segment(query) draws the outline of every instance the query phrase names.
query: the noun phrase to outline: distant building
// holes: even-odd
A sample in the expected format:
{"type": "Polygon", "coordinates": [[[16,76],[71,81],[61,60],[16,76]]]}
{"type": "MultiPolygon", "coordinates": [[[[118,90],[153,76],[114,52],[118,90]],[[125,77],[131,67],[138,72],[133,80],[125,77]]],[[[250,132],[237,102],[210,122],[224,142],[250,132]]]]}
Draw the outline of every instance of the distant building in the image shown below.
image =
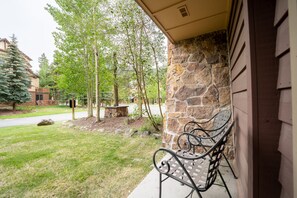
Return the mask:
{"type": "MultiPolygon", "coordinates": [[[[21,51],[20,51],[23,56],[24,60],[26,64],[26,69],[30,78],[31,84],[30,88],[27,90],[30,92],[31,96],[31,101],[25,104],[32,104],[30,105],[41,104],[49,104],[49,89],[43,88],[39,88],[39,76],[35,74],[32,70],[32,67],[30,63],[32,60],[31,58],[21,51]]],[[[0,38],[0,62],[2,62],[4,61],[4,57],[7,51],[7,49],[10,43],[6,38],[0,38]]]]}

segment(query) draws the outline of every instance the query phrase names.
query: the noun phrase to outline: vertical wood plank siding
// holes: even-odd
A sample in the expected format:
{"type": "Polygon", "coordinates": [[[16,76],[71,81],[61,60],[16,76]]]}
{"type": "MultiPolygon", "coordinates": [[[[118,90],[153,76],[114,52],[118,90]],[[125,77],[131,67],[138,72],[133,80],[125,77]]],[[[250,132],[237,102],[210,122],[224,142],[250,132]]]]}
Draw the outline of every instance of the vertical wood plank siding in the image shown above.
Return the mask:
{"type": "MultiPolygon", "coordinates": [[[[278,151],[278,147],[280,135],[281,123],[278,118],[279,110],[279,105],[288,111],[290,107],[289,95],[285,92],[281,98],[276,87],[289,87],[290,81],[286,78],[279,77],[277,73],[288,74],[287,68],[288,58],[284,57],[280,61],[281,67],[278,67],[277,59],[275,58],[276,48],[278,54],[282,56],[289,50],[287,49],[288,41],[284,38],[278,38],[280,43],[276,44],[276,34],[277,30],[274,28],[275,20],[275,0],[238,0],[233,3],[231,12],[228,30],[231,77],[232,97],[234,114],[234,118],[236,122],[236,130],[235,135],[236,147],[235,164],[237,168],[239,176],[238,181],[238,187],[239,197],[279,197],[281,187],[278,179],[281,157],[278,151]]],[[[286,26],[279,30],[282,34],[287,32],[286,26]]],[[[288,120],[291,117],[281,114],[282,119],[288,120]]],[[[280,20],[285,21],[281,14],[279,16],[280,20]]],[[[282,141],[287,141],[286,137],[282,137],[282,141]]],[[[279,8],[280,12],[284,10],[279,8]]],[[[284,162],[282,166],[287,165],[284,162]]]]}
{"type": "Polygon", "coordinates": [[[289,198],[293,197],[293,178],[292,147],[292,102],[291,87],[290,54],[289,38],[288,9],[288,0],[277,0],[276,3],[274,25],[277,32],[275,55],[279,62],[279,67],[277,88],[281,93],[279,105],[279,112],[278,117],[282,124],[281,131],[281,135],[279,141],[279,147],[278,149],[281,153],[281,165],[279,173],[279,180],[282,185],[281,198],[289,198]]]}
{"type": "Polygon", "coordinates": [[[250,137],[248,130],[248,98],[250,95],[249,90],[247,86],[247,67],[251,67],[248,63],[248,59],[250,59],[249,54],[247,47],[246,33],[248,32],[247,22],[245,13],[247,12],[247,5],[241,0],[236,0],[233,4],[230,21],[228,29],[229,45],[231,76],[232,97],[234,114],[234,118],[236,125],[235,139],[236,145],[235,144],[236,155],[235,161],[238,172],[239,178],[237,179],[238,189],[238,193],[239,197],[249,197],[249,174],[252,174],[251,170],[248,163],[251,159],[249,157],[249,153],[250,151],[248,141],[250,137]]]}
{"type": "Polygon", "coordinates": [[[254,155],[254,169],[258,168],[258,173],[253,176],[258,178],[258,189],[254,191],[254,197],[279,197],[281,192],[281,186],[278,178],[280,166],[281,156],[278,150],[279,140],[281,127],[281,123],[278,119],[279,103],[279,92],[276,88],[278,79],[278,71],[279,71],[277,59],[275,57],[275,53],[277,34],[274,24],[276,1],[274,0],[255,0],[251,2],[251,8],[253,13],[252,22],[250,19],[250,25],[253,25],[254,30],[249,33],[254,35],[254,40],[251,42],[254,46],[251,53],[255,54],[253,58],[254,60],[252,66],[256,71],[256,79],[256,86],[252,89],[256,90],[257,94],[256,105],[257,122],[257,133],[253,132],[254,140],[254,145],[259,144],[254,149],[253,154],[257,153],[257,156],[254,155]]]}

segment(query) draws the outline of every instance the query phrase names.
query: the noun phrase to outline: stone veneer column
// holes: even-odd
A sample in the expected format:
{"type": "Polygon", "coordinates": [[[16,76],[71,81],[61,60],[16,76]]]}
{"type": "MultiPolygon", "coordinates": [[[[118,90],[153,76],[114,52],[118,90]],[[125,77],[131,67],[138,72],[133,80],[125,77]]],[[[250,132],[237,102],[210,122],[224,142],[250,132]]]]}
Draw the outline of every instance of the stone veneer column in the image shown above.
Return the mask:
{"type": "Polygon", "coordinates": [[[169,64],[167,74],[167,88],[166,110],[164,122],[164,128],[163,143],[165,147],[176,149],[176,140],[179,134],[183,132],[183,126],[188,122],[192,120],[198,120],[211,118],[213,114],[224,108],[230,107],[230,79],[228,63],[228,56],[226,35],[226,31],[218,31],[190,39],[181,41],[175,44],[168,44],[168,62],[169,64]]]}

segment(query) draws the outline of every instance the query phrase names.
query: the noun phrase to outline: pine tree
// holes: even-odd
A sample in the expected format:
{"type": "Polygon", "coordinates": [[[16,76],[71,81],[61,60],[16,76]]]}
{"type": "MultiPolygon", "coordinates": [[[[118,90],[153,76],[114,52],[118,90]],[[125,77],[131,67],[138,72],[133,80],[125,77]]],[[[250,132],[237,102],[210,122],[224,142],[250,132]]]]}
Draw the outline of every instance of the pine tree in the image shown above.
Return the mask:
{"type": "Polygon", "coordinates": [[[8,97],[10,94],[8,88],[8,79],[7,75],[4,71],[3,67],[4,59],[3,60],[1,56],[0,59],[0,102],[7,102],[8,97]]]}
{"type": "Polygon", "coordinates": [[[12,41],[8,47],[5,59],[5,61],[2,67],[3,71],[6,75],[8,79],[7,82],[9,95],[4,99],[8,102],[12,103],[13,110],[15,111],[16,107],[16,104],[24,103],[31,100],[31,96],[28,90],[30,86],[30,79],[28,75],[28,72],[26,68],[27,67],[24,60],[22,55],[17,46],[17,41],[15,36],[13,34],[12,39],[12,41]]]}
{"type": "Polygon", "coordinates": [[[52,83],[53,85],[53,80],[51,75],[50,74],[50,67],[49,62],[47,58],[44,53],[39,58],[38,60],[39,64],[39,69],[40,69],[38,73],[39,77],[39,86],[42,87],[49,87],[52,83]]]}

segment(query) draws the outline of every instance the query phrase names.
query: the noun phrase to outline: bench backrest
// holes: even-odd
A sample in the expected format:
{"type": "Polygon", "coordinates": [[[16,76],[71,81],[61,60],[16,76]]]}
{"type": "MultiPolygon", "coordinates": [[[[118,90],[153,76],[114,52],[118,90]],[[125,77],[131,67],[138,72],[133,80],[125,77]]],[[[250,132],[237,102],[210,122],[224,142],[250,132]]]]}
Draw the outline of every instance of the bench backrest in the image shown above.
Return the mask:
{"type": "Polygon", "coordinates": [[[218,112],[214,117],[213,125],[212,129],[214,129],[214,130],[222,128],[230,121],[231,117],[231,111],[229,110],[225,110],[218,112]]]}
{"type": "Polygon", "coordinates": [[[216,144],[208,151],[210,160],[209,158],[210,164],[209,162],[209,167],[206,180],[206,188],[211,186],[214,182],[216,178],[217,174],[217,171],[219,167],[221,159],[222,158],[224,149],[230,133],[233,126],[233,122],[231,125],[225,125],[225,127],[221,130],[225,130],[221,133],[223,134],[222,136],[216,144]]]}

